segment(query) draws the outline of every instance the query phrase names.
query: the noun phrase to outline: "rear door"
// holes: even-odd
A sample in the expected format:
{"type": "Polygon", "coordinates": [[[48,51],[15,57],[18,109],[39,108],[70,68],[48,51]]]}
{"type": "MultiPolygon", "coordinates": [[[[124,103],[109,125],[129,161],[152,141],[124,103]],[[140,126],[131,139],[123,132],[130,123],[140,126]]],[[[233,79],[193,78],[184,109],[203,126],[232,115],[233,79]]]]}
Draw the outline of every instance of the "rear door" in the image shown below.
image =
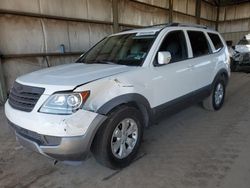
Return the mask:
{"type": "Polygon", "coordinates": [[[187,33],[191,45],[192,53],[192,60],[191,64],[193,85],[193,91],[198,90],[207,86],[211,84],[211,76],[213,72],[213,62],[214,60],[211,55],[212,51],[206,35],[203,31],[192,30],[188,30],[187,33]]]}

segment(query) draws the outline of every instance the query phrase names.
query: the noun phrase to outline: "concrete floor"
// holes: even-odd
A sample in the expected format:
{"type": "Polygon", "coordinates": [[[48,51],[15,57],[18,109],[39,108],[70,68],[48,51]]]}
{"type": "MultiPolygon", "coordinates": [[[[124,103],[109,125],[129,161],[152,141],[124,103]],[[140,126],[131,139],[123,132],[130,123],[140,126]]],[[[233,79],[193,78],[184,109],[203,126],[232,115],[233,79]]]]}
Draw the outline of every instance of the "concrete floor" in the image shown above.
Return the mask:
{"type": "Polygon", "coordinates": [[[16,142],[13,134],[9,129],[3,114],[3,108],[0,108],[0,187],[112,187],[154,187],[187,188],[192,187],[213,188],[217,187],[232,188],[245,188],[250,187],[250,87],[250,74],[236,73],[232,75],[228,90],[225,104],[223,109],[218,112],[211,112],[203,110],[199,105],[193,106],[182,111],[163,120],[157,125],[151,127],[145,131],[144,141],[141,148],[139,156],[142,156],[128,167],[120,171],[114,171],[97,164],[93,158],[88,159],[86,162],[73,166],[61,163],[53,166],[52,162],[41,156],[22,147],[16,142]]]}

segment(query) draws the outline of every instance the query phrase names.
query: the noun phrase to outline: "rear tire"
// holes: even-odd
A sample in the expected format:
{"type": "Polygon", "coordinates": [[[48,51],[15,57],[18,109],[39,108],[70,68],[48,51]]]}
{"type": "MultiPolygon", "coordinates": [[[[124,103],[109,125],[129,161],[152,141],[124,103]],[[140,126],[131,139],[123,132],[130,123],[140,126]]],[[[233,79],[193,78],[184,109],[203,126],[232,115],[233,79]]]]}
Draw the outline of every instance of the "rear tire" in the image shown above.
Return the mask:
{"type": "Polygon", "coordinates": [[[238,67],[236,62],[232,61],[231,62],[230,66],[231,72],[237,72],[238,71],[238,67]]]}
{"type": "Polygon", "coordinates": [[[203,101],[203,107],[208,110],[212,111],[216,111],[220,109],[221,109],[222,105],[223,107],[226,91],[226,83],[224,77],[221,76],[218,80],[214,83],[212,92],[211,92],[210,96],[203,101]]]}
{"type": "Polygon", "coordinates": [[[93,153],[96,160],[101,164],[107,167],[114,169],[119,169],[125,167],[130,164],[135,157],[137,153],[140,146],[143,134],[143,128],[141,115],[140,111],[133,107],[121,106],[110,114],[108,118],[101,127],[98,131],[96,135],[91,149],[93,153]]]}

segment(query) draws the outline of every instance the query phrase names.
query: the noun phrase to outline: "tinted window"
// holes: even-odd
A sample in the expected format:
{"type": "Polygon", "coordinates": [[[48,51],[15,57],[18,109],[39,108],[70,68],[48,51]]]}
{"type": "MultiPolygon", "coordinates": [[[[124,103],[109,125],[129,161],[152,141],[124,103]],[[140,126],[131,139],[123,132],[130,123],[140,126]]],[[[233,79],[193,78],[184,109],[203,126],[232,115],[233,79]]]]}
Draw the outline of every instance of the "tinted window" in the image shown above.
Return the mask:
{"type": "Polygon", "coordinates": [[[182,31],[174,31],[167,34],[167,35],[163,41],[159,49],[159,51],[169,51],[171,54],[171,59],[170,63],[173,62],[180,61],[188,58],[187,52],[186,41],[184,34],[182,31]]]}
{"type": "Polygon", "coordinates": [[[219,49],[223,48],[223,44],[220,38],[217,34],[209,33],[208,34],[209,36],[212,41],[213,44],[216,50],[221,50],[219,49]]]}
{"type": "Polygon", "coordinates": [[[190,41],[193,52],[193,56],[196,57],[203,56],[201,55],[206,55],[210,53],[209,46],[208,42],[203,32],[195,31],[188,31],[188,34],[190,41]]]}

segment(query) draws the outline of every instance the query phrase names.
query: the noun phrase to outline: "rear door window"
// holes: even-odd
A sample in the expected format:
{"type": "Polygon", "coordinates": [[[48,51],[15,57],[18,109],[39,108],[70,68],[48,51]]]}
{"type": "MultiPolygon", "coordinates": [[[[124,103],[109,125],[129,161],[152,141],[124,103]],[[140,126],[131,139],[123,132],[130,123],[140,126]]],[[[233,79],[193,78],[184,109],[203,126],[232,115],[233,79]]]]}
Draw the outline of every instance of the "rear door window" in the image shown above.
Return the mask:
{"type": "Polygon", "coordinates": [[[205,55],[210,54],[210,47],[206,38],[206,37],[203,32],[197,31],[189,31],[187,32],[189,37],[194,57],[197,57],[205,55]]]}
{"type": "Polygon", "coordinates": [[[223,49],[223,44],[220,38],[217,34],[212,33],[208,33],[209,36],[216,50],[219,51],[222,47],[223,49]]]}

